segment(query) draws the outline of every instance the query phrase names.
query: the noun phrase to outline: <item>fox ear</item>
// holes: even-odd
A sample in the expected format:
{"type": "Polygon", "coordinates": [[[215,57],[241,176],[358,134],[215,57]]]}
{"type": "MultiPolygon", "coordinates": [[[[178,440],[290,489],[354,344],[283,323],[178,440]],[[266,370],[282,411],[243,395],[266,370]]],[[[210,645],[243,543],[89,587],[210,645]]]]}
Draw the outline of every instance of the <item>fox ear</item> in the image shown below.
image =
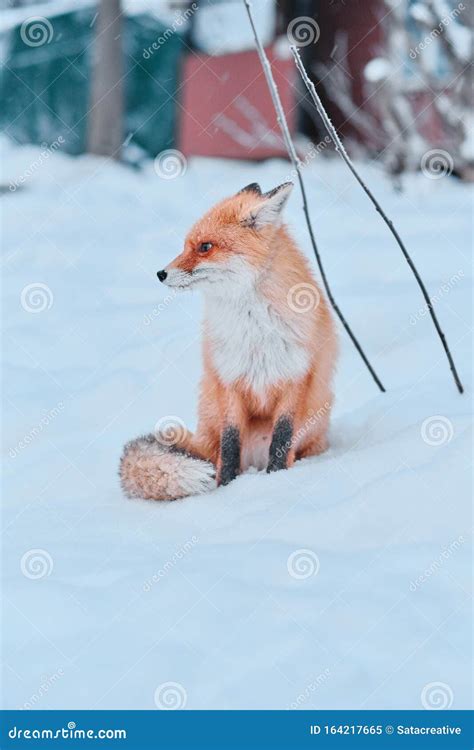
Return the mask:
{"type": "Polygon", "coordinates": [[[243,188],[237,193],[239,194],[248,192],[253,193],[254,193],[259,196],[261,195],[261,190],[260,186],[256,183],[251,183],[243,188]]]}
{"type": "Polygon", "coordinates": [[[286,182],[270,191],[261,195],[262,200],[252,211],[249,217],[245,219],[244,224],[257,230],[262,228],[267,225],[275,223],[278,219],[285,204],[293,188],[293,182],[286,182]]]}

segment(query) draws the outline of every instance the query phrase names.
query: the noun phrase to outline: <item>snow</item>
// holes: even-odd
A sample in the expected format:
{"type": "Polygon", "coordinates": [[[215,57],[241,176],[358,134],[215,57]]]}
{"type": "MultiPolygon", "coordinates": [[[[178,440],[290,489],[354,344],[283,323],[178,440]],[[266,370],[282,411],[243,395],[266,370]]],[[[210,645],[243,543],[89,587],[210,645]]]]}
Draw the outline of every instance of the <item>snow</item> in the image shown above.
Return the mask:
{"type": "MultiPolygon", "coordinates": [[[[243,11],[240,3],[225,1],[216,4],[208,0],[200,3],[199,12],[195,15],[192,32],[193,42],[199,50],[211,55],[244,51],[254,48],[254,39],[252,30],[243,11]]],[[[252,4],[252,10],[257,31],[265,46],[271,43],[275,35],[276,16],[274,4],[267,2],[261,2],[252,4]]]]}
{"type": "Polygon", "coordinates": [[[429,28],[433,25],[433,16],[429,8],[425,5],[421,3],[413,3],[409,8],[409,13],[412,18],[417,22],[426,26],[429,28]]]}
{"type": "MultiPolygon", "coordinates": [[[[470,192],[451,177],[435,180],[420,174],[407,177],[403,194],[394,193],[375,166],[358,165],[399,229],[426,280],[468,392],[460,397],[412,276],[394,242],[341,161],[315,158],[305,169],[311,215],[334,293],[388,390],[380,395],[343,331],[329,452],[271,476],[252,471],[211,494],[166,504],[125,500],[118,485],[117,466],[123,443],[148,430],[163,416],[177,416],[194,429],[200,368],[200,296],[172,294],[157,283],[155,272],[179,252],[186,229],[213,202],[255,180],[266,190],[286,180],[291,167],[280,159],[257,164],[190,158],[185,173],[173,180],[158,177],[151,162],[140,172],[93,157],[71,158],[57,151],[46,157],[35,147],[16,148],[4,143],[4,375],[3,636],[4,706],[8,708],[157,708],[164,690],[185,708],[422,708],[431,690],[441,690],[447,706],[469,707],[469,594],[471,335],[470,192]]],[[[287,219],[306,254],[311,252],[296,189],[286,209],[287,219]]]]}
{"type": "Polygon", "coordinates": [[[367,63],[364,69],[364,78],[372,83],[376,83],[387,78],[391,70],[389,61],[384,58],[377,57],[379,58],[374,58],[367,63]]]}

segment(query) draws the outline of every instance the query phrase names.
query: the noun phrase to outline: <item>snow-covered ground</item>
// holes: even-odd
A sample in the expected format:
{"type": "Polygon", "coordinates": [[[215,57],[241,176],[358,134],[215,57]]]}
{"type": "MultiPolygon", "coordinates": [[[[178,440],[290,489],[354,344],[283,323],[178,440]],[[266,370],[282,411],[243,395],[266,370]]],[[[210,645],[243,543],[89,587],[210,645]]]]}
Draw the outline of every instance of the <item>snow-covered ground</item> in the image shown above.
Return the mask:
{"type": "MultiPolygon", "coordinates": [[[[411,274],[396,245],[342,164],[317,158],[306,170],[312,218],[335,294],[389,391],[381,395],[342,331],[331,448],[327,454],[273,475],[251,473],[208,495],[170,503],[125,500],[118,485],[117,466],[124,441],[152,429],[161,416],[176,416],[194,428],[200,367],[200,297],[172,294],[157,282],[155,273],[177,254],[188,226],[214,201],[256,180],[267,190],[288,178],[289,165],[281,160],[259,164],[191,159],[184,175],[168,181],[158,176],[151,163],[141,172],[89,157],[72,159],[59,153],[41,157],[37,148],[4,146],[3,278],[4,324],[3,660],[5,708],[156,708],[169,703],[190,708],[418,708],[435,703],[460,709],[469,705],[470,393],[471,201],[468,189],[451,178],[409,177],[404,194],[397,195],[374,167],[360,167],[402,233],[432,293],[468,393],[459,395],[411,274]]],[[[306,252],[311,253],[296,189],[285,214],[306,252]]]]}

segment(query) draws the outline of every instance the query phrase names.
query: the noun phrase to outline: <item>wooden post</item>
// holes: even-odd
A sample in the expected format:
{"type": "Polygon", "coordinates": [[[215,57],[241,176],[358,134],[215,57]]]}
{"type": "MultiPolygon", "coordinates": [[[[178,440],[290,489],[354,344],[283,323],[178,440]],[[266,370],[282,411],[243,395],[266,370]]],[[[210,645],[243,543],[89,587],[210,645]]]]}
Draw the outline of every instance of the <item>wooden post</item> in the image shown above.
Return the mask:
{"type": "Polygon", "coordinates": [[[98,17],[96,23],[96,37],[94,42],[90,107],[88,114],[87,133],[87,152],[105,156],[120,160],[123,137],[123,80],[122,19],[121,0],[100,0],[98,17]]]}

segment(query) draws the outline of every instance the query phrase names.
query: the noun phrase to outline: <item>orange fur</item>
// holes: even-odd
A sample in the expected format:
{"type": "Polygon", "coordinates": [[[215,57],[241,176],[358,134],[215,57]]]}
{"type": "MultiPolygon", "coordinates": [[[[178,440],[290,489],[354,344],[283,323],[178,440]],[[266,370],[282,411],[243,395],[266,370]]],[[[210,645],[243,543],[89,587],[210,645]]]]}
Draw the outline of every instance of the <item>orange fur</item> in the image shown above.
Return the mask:
{"type": "MultiPolygon", "coordinates": [[[[262,388],[256,387],[254,382],[244,374],[227,383],[216,363],[216,341],[211,319],[205,319],[203,342],[204,371],[200,390],[198,427],[195,435],[188,434],[180,447],[197,458],[209,461],[217,468],[218,480],[221,468],[221,448],[223,431],[230,425],[237,425],[240,436],[241,460],[240,470],[245,470],[257,454],[267,455],[274,430],[280,418],[290,416],[293,431],[285,465],[290,467],[296,459],[318,454],[326,449],[329,420],[333,400],[332,381],[337,353],[337,343],[334,323],[327,303],[313,276],[308,263],[283,225],[278,221],[269,221],[260,226],[261,208],[269,202],[268,197],[253,190],[247,190],[223,201],[204,215],[193,227],[186,238],[183,252],[166,267],[168,278],[175,271],[180,278],[199,278],[198,269],[204,272],[208,264],[218,268],[238,258],[254,275],[253,290],[263,310],[270,309],[272,318],[283,331],[289,330],[296,345],[305,353],[307,365],[296,376],[270,382],[262,388]],[[291,298],[295,288],[303,288],[316,302],[307,308],[300,308],[291,298]],[[202,243],[212,243],[212,248],[205,253],[198,251],[202,243]]],[[[238,341],[239,335],[246,336],[246,331],[233,330],[228,333],[238,341]]],[[[255,361],[264,356],[265,352],[255,350],[255,361]]],[[[222,302],[222,311],[227,303],[224,295],[222,302]]]]}
{"type": "Polygon", "coordinates": [[[205,329],[203,344],[204,365],[199,408],[199,422],[194,446],[199,453],[218,465],[220,437],[225,424],[230,422],[238,424],[242,433],[242,445],[263,431],[271,435],[272,428],[280,415],[289,412],[294,415],[295,433],[303,429],[304,435],[290,453],[290,463],[296,458],[317,454],[326,449],[329,417],[333,399],[331,385],[337,350],[336,334],[331,314],[326,300],[317,284],[307,261],[298,249],[284,226],[270,226],[258,232],[250,232],[241,222],[261,200],[251,192],[244,192],[223,201],[208,212],[195,224],[186,237],[184,250],[169,266],[188,271],[208,262],[223,262],[228,254],[237,252],[245,255],[246,260],[262,272],[261,291],[276,308],[282,317],[307,317],[308,338],[307,343],[311,357],[307,374],[297,382],[283,382],[269,388],[263,397],[253,391],[243,379],[229,386],[222,382],[212,362],[212,343],[205,329]],[[305,313],[292,311],[286,297],[293,286],[308,283],[314,286],[320,301],[316,308],[305,313]],[[213,248],[203,256],[195,250],[203,242],[213,242],[213,248]]]}

